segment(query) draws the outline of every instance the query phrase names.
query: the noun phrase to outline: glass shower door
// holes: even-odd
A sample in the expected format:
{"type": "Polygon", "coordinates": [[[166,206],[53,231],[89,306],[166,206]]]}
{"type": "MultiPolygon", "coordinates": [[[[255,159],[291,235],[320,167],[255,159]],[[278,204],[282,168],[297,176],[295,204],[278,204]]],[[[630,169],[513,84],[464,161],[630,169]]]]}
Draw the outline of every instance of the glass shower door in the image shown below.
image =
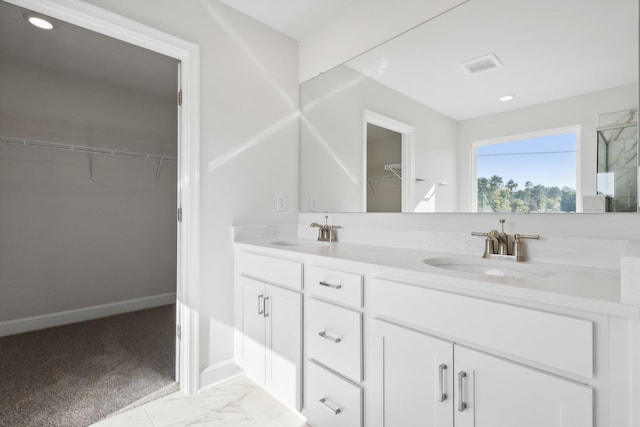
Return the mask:
{"type": "Polygon", "coordinates": [[[639,169],[638,156],[638,130],[636,121],[629,123],[615,124],[598,128],[597,133],[598,154],[597,167],[597,192],[606,196],[606,212],[638,212],[638,173],[639,169]]]}

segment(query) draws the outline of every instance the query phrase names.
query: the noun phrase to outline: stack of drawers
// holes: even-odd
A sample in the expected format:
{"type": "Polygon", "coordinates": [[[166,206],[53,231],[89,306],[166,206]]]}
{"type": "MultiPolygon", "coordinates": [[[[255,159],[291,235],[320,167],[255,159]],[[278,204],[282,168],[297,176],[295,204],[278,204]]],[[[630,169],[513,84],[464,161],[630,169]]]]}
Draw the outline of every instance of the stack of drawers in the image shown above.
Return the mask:
{"type": "Polygon", "coordinates": [[[305,283],[310,295],[305,304],[305,343],[307,350],[305,378],[305,414],[310,425],[317,427],[356,427],[362,425],[363,415],[363,393],[361,383],[363,379],[363,316],[361,311],[363,304],[363,275],[316,266],[310,266],[305,273],[305,283]]]}

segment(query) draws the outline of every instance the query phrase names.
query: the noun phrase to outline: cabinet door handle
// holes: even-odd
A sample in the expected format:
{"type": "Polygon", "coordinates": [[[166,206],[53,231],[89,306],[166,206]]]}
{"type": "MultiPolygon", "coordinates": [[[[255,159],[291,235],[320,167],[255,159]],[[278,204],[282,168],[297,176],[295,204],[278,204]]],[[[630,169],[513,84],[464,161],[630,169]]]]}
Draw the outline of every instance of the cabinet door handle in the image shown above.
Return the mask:
{"type": "Polygon", "coordinates": [[[328,335],[327,335],[325,331],[322,331],[318,333],[319,336],[335,343],[337,343],[336,344],[341,342],[341,338],[335,337],[335,338],[328,335]]]}
{"type": "Polygon", "coordinates": [[[464,387],[464,378],[468,375],[463,371],[459,371],[457,375],[458,379],[458,392],[457,399],[458,397],[457,409],[459,412],[463,412],[467,407],[467,404],[465,403],[463,399],[464,387]]]}
{"type": "Polygon", "coordinates": [[[263,298],[265,297],[261,294],[259,295],[258,296],[258,315],[262,315],[264,311],[263,298]]]}
{"type": "Polygon", "coordinates": [[[343,285],[339,284],[332,284],[325,281],[321,281],[320,280],[319,285],[326,287],[328,287],[334,289],[341,289],[343,285]]]}
{"type": "Polygon", "coordinates": [[[267,310],[267,301],[271,298],[269,297],[264,297],[263,304],[263,315],[265,318],[269,316],[269,312],[267,310]]]}
{"type": "Polygon", "coordinates": [[[321,404],[335,415],[339,415],[342,411],[340,408],[335,405],[330,404],[327,398],[321,398],[319,401],[321,404]]]}
{"type": "Polygon", "coordinates": [[[439,376],[439,389],[438,402],[444,402],[447,398],[446,392],[445,394],[444,392],[444,372],[447,368],[447,364],[442,363],[438,366],[439,376]]]}

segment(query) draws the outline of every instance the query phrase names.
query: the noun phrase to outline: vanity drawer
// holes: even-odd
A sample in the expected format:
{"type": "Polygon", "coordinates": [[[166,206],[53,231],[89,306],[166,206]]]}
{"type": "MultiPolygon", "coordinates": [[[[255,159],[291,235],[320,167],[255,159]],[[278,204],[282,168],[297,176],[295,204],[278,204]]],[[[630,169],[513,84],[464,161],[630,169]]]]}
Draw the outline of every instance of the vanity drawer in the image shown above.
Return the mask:
{"type": "Polygon", "coordinates": [[[309,424],[314,427],[355,427],[362,426],[362,388],[338,376],[309,360],[307,364],[306,377],[307,390],[305,396],[305,415],[309,424]]]}
{"type": "Polygon", "coordinates": [[[347,305],[360,308],[363,304],[363,276],[359,274],[347,272],[316,266],[312,266],[307,269],[305,281],[312,294],[347,305]]]}
{"type": "Polygon", "coordinates": [[[238,257],[238,266],[240,274],[259,280],[296,289],[302,289],[303,285],[303,264],[300,262],[240,251],[238,257]]]}
{"type": "Polygon", "coordinates": [[[371,284],[371,308],[374,316],[397,321],[464,343],[472,343],[507,354],[586,377],[592,377],[594,345],[593,338],[593,323],[589,320],[582,319],[449,293],[383,279],[372,279],[371,284]]]}
{"type": "Polygon", "coordinates": [[[305,308],[306,342],[309,357],[353,380],[362,381],[362,314],[357,312],[314,299],[309,297],[305,308]]]}

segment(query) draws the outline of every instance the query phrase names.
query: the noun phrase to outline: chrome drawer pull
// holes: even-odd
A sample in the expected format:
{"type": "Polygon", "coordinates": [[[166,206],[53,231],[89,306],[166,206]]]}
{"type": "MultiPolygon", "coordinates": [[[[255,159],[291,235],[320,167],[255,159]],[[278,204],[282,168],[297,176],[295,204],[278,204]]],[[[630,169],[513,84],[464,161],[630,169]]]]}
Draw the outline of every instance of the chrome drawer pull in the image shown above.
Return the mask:
{"type": "Polygon", "coordinates": [[[464,378],[468,375],[463,371],[459,371],[457,375],[458,375],[458,402],[457,409],[459,412],[463,412],[467,407],[467,405],[463,400],[463,386],[464,386],[463,382],[464,378]]]}
{"type": "Polygon", "coordinates": [[[269,313],[267,311],[267,301],[271,298],[269,297],[264,297],[263,306],[263,316],[266,317],[264,318],[269,317],[269,313]]]}
{"type": "Polygon", "coordinates": [[[336,344],[341,342],[341,338],[335,338],[328,335],[327,335],[325,331],[322,331],[318,333],[319,336],[335,343],[337,343],[336,344]]]}
{"type": "Polygon", "coordinates": [[[319,285],[335,289],[341,289],[342,287],[342,285],[338,284],[339,285],[332,284],[324,281],[320,281],[319,284],[319,285]]]}
{"type": "Polygon", "coordinates": [[[261,294],[257,296],[258,300],[258,315],[262,315],[264,312],[264,308],[262,299],[265,297],[261,294]]]}
{"type": "Polygon", "coordinates": [[[447,396],[443,389],[444,387],[444,372],[447,368],[446,364],[443,363],[438,366],[439,374],[439,391],[438,402],[444,402],[447,398],[447,396]]]}
{"type": "Polygon", "coordinates": [[[319,401],[321,404],[335,415],[337,415],[341,413],[342,411],[340,408],[336,407],[334,408],[335,405],[330,405],[328,402],[327,398],[321,398],[319,401]]]}

